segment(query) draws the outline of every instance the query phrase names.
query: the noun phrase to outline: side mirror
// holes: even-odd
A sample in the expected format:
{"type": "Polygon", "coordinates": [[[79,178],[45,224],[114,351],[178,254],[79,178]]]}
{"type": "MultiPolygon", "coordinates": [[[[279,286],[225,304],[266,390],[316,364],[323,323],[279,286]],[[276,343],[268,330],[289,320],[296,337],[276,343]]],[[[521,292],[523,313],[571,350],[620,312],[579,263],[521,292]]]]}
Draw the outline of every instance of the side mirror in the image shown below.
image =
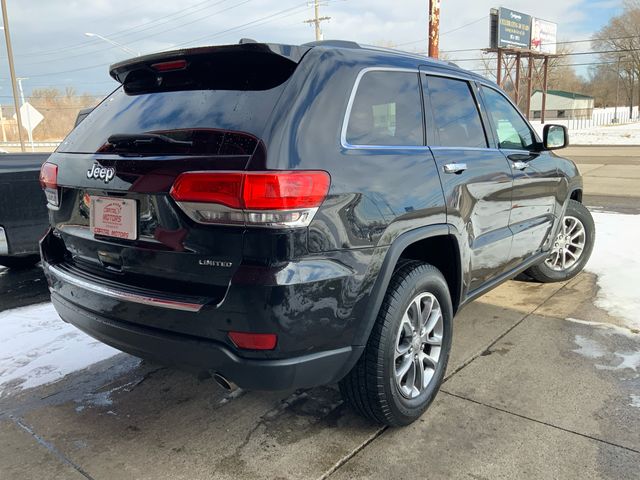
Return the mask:
{"type": "Polygon", "coordinates": [[[544,126],[543,133],[543,144],[545,150],[554,150],[563,148],[569,145],[569,140],[567,128],[562,125],[549,124],[544,126]]]}

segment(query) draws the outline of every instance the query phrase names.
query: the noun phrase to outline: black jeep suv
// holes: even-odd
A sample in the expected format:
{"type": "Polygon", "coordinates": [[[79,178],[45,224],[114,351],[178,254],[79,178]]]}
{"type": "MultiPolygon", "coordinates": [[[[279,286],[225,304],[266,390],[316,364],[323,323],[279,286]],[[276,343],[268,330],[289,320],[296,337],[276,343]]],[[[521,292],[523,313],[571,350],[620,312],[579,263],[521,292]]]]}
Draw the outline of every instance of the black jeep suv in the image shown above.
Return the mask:
{"type": "Polygon", "coordinates": [[[594,239],[593,221],[581,203],[582,180],[574,164],[549,152],[568,143],[564,126],[546,126],[542,141],[500,89],[486,79],[450,64],[415,55],[343,42],[321,42],[299,46],[246,43],[191,49],[144,56],[113,65],[110,73],[122,86],[95,108],[47,160],[40,173],[50,212],[51,228],[40,245],[54,304],[61,317],[99,340],[134,355],[215,374],[219,381],[249,389],[290,389],[338,382],[345,398],[361,413],[382,424],[403,425],[415,420],[433,400],[444,375],[452,342],[452,316],[466,303],[522,271],[541,281],[563,280],[577,274],[588,260],[594,239]]]}

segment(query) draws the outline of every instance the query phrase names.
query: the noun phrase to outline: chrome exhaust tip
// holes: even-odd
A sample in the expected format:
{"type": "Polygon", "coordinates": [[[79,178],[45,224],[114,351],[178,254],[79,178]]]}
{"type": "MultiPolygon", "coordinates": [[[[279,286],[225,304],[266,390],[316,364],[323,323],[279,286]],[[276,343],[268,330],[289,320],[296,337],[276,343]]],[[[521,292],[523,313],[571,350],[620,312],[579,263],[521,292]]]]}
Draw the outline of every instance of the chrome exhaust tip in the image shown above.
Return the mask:
{"type": "Polygon", "coordinates": [[[233,382],[229,380],[222,375],[218,373],[213,374],[213,378],[216,382],[219,385],[224,389],[229,392],[233,392],[237,390],[238,386],[233,382]]]}

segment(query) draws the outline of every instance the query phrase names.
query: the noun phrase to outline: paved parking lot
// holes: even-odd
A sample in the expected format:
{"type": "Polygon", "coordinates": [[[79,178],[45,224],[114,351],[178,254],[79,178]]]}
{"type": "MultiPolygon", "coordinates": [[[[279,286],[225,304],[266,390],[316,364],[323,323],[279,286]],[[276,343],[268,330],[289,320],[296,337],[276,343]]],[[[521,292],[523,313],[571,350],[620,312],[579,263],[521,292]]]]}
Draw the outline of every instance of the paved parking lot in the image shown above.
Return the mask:
{"type": "Polygon", "coordinates": [[[422,471],[427,478],[553,477],[558,478],[637,478],[640,456],[640,333],[624,327],[592,304],[596,288],[594,276],[587,272],[564,284],[543,285],[526,281],[511,281],[463,310],[455,319],[454,348],[446,382],[432,407],[419,422],[405,429],[381,429],[357,417],[343,404],[335,387],[280,393],[249,392],[229,395],[209,380],[142,362],[122,354],[68,377],[63,381],[0,400],[0,478],[286,478],[403,478],[422,471]]]}
{"type": "MultiPolygon", "coordinates": [[[[343,404],[335,386],[277,393],[222,391],[212,380],[161,367],[120,354],[65,377],[62,381],[0,397],[0,479],[68,479],[333,478],[590,478],[637,479],[640,471],[640,331],[595,305],[598,287],[595,275],[586,271],[567,283],[544,285],[522,279],[511,281],[464,308],[454,321],[454,346],[446,380],[434,404],[418,422],[404,429],[382,429],[356,416],[343,404]]],[[[571,150],[585,172],[589,205],[638,214],[640,189],[620,190],[615,198],[598,190],[609,177],[596,175],[598,170],[621,176],[625,170],[607,167],[639,166],[637,158],[615,154],[605,158],[600,150],[571,150]],[[600,165],[590,177],[583,166],[600,165]]],[[[3,309],[46,299],[36,272],[5,272],[1,275],[3,309]]]]}

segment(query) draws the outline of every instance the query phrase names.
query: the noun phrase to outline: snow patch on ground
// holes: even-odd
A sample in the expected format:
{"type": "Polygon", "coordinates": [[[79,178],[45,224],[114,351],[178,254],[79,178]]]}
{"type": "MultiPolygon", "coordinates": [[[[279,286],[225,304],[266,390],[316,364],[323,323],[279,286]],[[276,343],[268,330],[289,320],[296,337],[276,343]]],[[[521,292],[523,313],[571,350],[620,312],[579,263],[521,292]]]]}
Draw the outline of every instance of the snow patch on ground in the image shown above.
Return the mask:
{"type": "Polygon", "coordinates": [[[0,327],[2,331],[0,338],[0,398],[16,390],[31,388],[58,380],[68,374],[113,356],[120,352],[88,336],[73,326],[62,321],[57,314],[50,302],[26,307],[8,310],[0,313],[0,327]]]}
{"type": "Polygon", "coordinates": [[[596,274],[599,289],[595,305],[612,315],[623,319],[628,327],[634,329],[640,329],[640,283],[640,255],[637,250],[640,243],[640,215],[630,215],[611,213],[592,212],[596,228],[596,239],[592,255],[586,266],[586,270],[596,274]]]}
{"type": "Polygon", "coordinates": [[[611,126],[599,126],[570,132],[569,138],[571,145],[595,145],[599,144],[608,145],[636,145],[640,144],[640,123],[631,123],[631,124],[611,126]]]}
{"type": "Polygon", "coordinates": [[[598,342],[591,338],[586,337],[581,335],[576,335],[574,341],[578,345],[578,349],[572,350],[576,353],[587,358],[594,359],[605,357],[607,353],[603,346],[598,342]]]}
{"type": "MultiPolygon", "coordinates": [[[[640,122],[618,125],[605,125],[595,126],[578,129],[571,128],[571,124],[561,120],[548,120],[545,124],[563,124],[568,126],[569,130],[569,141],[570,145],[640,145],[640,122]]],[[[532,125],[542,138],[543,125],[538,121],[533,121],[532,125]]]]}

